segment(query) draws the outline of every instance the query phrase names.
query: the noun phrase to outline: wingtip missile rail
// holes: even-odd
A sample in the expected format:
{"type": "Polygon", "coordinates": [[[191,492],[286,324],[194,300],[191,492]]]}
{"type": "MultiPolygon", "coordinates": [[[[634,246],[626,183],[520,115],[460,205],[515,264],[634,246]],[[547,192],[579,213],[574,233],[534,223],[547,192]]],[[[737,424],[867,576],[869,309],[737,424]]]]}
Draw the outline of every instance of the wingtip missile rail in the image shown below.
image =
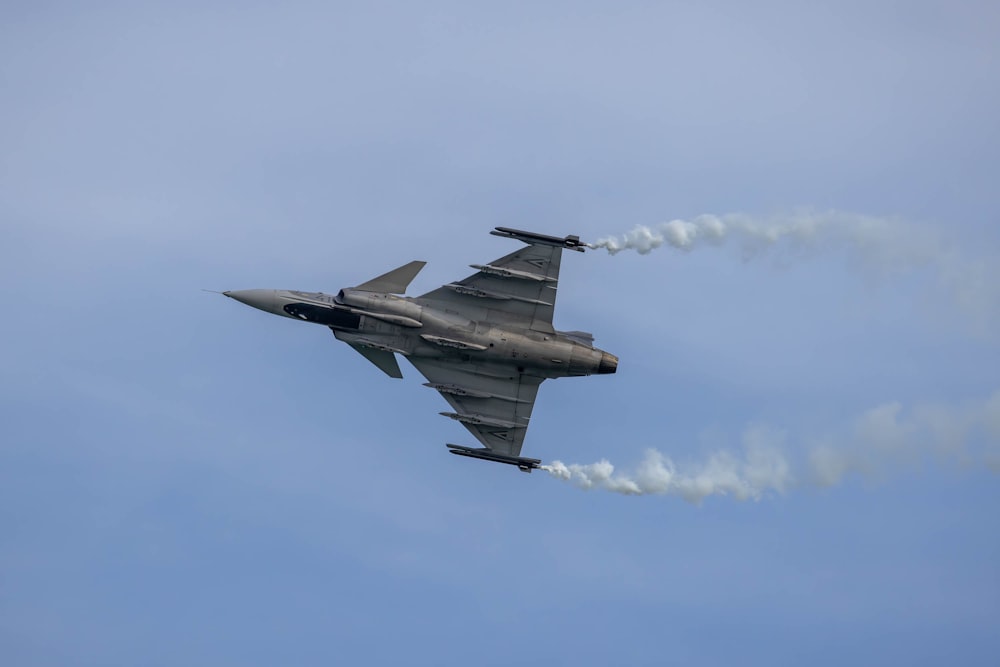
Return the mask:
{"type": "Polygon", "coordinates": [[[513,238],[529,244],[535,244],[548,245],[570,249],[580,252],[584,252],[586,248],[591,246],[581,241],[578,235],[570,235],[562,238],[504,227],[496,227],[491,233],[492,235],[509,238],[513,238]]]}
{"type": "Polygon", "coordinates": [[[446,445],[452,454],[488,461],[502,463],[516,466],[523,472],[530,473],[533,469],[537,469],[541,467],[541,460],[532,458],[509,456],[497,453],[487,448],[478,448],[455,445],[450,443],[446,445]]]}

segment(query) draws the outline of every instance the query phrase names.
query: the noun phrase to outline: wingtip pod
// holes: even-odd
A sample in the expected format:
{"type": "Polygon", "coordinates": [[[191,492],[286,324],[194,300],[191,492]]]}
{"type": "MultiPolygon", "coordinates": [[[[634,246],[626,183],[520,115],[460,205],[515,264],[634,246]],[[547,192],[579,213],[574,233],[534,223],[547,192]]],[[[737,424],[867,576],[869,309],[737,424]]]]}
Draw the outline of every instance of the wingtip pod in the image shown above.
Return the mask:
{"type": "Polygon", "coordinates": [[[516,457],[499,454],[487,448],[476,448],[450,444],[446,445],[452,454],[494,462],[517,466],[520,471],[530,473],[533,469],[541,468],[541,460],[523,457],[516,457]]]}
{"type": "Polygon", "coordinates": [[[513,238],[529,244],[552,245],[550,246],[562,247],[580,252],[584,252],[590,245],[581,241],[579,236],[571,235],[561,238],[527,231],[504,227],[497,227],[489,233],[493,235],[508,238],[513,238]]]}

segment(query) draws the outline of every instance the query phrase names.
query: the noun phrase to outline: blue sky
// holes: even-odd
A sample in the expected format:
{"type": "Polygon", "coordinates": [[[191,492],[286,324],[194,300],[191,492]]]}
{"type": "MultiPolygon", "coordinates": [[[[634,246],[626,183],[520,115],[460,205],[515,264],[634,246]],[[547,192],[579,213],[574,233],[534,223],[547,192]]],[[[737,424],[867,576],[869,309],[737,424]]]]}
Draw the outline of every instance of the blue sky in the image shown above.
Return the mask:
{"type": "Polygon", "coordinates": [[[155,3],[7,4],[0,15],[0,284],[6,304],[0,365],[0,650],[8,664],[559,664],[992,663],[999,650],[1000,590],[996,410],[1000,348],[996,283],[1000,93],[996,87],[998,11],[984,3],[756,3],[511,3],[493,6],[458,3],[155,3]],[[592,240],[677,218],[740,212],[767,221],[797,210],[844,211],[892,222],[894,231],[871,257],[834,242],[743,257],[738,244],[648,254],[566,253],[556,327],[594,331],[597,344],[622,358],[618,375],[548,382],[541,389],[524,454],[583,465],[606,459],[629,475],[652,448],[693,471],[720,451],[743,457],[745,433],[759,433],[793,465],[794,483],[750,501],[715,494],[695,505],[675,496],[624,496],[447,455],[443,443],[469,440],[461,426],[437,416],[446,404],[404,363],[404,381],[390,380],[324,330],[273,317],[199,290],[267,287],[335,291],[417,258],[429,262],[411,291],[425,292],[517,247],[486,232],[501,224],[592,240]],[[855,465],[828,485],[810,473],[809,458],[821,446],[855,465]],[[919,238],[922,260],[891,254],[919,238]]]}

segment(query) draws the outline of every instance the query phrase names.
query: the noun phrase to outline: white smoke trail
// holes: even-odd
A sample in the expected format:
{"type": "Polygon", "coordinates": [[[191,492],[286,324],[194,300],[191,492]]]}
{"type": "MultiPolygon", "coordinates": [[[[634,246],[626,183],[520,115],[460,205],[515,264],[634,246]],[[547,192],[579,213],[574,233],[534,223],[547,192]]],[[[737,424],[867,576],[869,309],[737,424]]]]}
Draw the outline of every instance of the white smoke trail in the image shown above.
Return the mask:
{"type": "Polygon", "coordinates": [[[805,247],[841,241],[863,252],[888,253],[907,261],[929,261],[935,240],[927,238],[927,230],[920,230],[895,219],[832,211],[822,213],[806,211],[792,214],[765,217],[736,213],[721,215],[704,214],[689,220],[675,219],[652,226],[639,225],[620,237],[606,237],[588,245],[593,248],[603,248],[613,255],[629,248],[645,255],[664,245],[686,251],[692,250],[700,245],[720,245],[731,239],[741,244],[746,252],[752,253],[783,242],[805,247]]]}
{"type": "Polygon", "coordinates": [[[592,464],[566,464],[558,460],[541,467],[554,477],[586,490],[599,489],[627,495],[674,495],[696,504],[711,495],[730,495],[740,500],[757,500],[771,492],[783,493],[794,487],[835,485],[851,473],[881,474],[931,457],[966,464],[983,464],[1000,474],[1000,390],[987,399],[960,406],[930,405],[920,406],[903,415],[900,403],[888,403],[868,411],[855,420],[845,434],[814,439],[805,453],[804,473],[795,474],[791,462],[784,452],[785,433],[758,426],[749,427],[743,434],[742,456],[723,450],[715,453],[703,463],[681,466],[659,451],[651,448],[634,472],[621,474],[606,459],[592,464]]]}
{"type": "Polygon", "coordinates": [[[884,218],[836,211],[820,212],[805,211],[786,215],[754,216],[738,213],[719,215],[701,215],[689,220],[676,219],[650,226],[638,226],[623,235],[602,238],[589,246],[593,248],[605,248],[612,256],[628,249],[647,254],[664,245],[686,252],[704,246],[720,246],[730,242],[738,244],[745,259],[756,256],[770,249],[803,252],[844,250],[853,262],[875,273],[928,270],[934,273],[938,283],[950,301],[966,312],[976,317],[979,329],[989,332],[1000,318],[1000,258],[993,256],[973,258],[964,255],[955,247],[954,239],[935,229],[905,223],[897,218],[884,218]]]}

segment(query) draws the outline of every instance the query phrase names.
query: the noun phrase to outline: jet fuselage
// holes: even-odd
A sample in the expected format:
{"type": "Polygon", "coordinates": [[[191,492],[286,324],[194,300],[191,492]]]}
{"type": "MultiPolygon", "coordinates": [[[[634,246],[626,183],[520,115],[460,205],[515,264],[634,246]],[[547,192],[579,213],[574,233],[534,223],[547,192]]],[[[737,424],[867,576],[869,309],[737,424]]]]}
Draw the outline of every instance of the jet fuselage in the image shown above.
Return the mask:
{"type": "Polygon", "coordinates": [[[475,321],[432,301],[386,293],[345,288],[336,295],[314,292],[267,289],[228,291],[225,295],[243,303],[273,314],[329,327],[338,339],[351,344],[415,357],[445,359],[481,366],[503,366],[544,378],[614,373],[617,369],[618,358],[587,343],[587,335],[576,332],[541,331],[490,322],[488,317],[475,321]]]}

